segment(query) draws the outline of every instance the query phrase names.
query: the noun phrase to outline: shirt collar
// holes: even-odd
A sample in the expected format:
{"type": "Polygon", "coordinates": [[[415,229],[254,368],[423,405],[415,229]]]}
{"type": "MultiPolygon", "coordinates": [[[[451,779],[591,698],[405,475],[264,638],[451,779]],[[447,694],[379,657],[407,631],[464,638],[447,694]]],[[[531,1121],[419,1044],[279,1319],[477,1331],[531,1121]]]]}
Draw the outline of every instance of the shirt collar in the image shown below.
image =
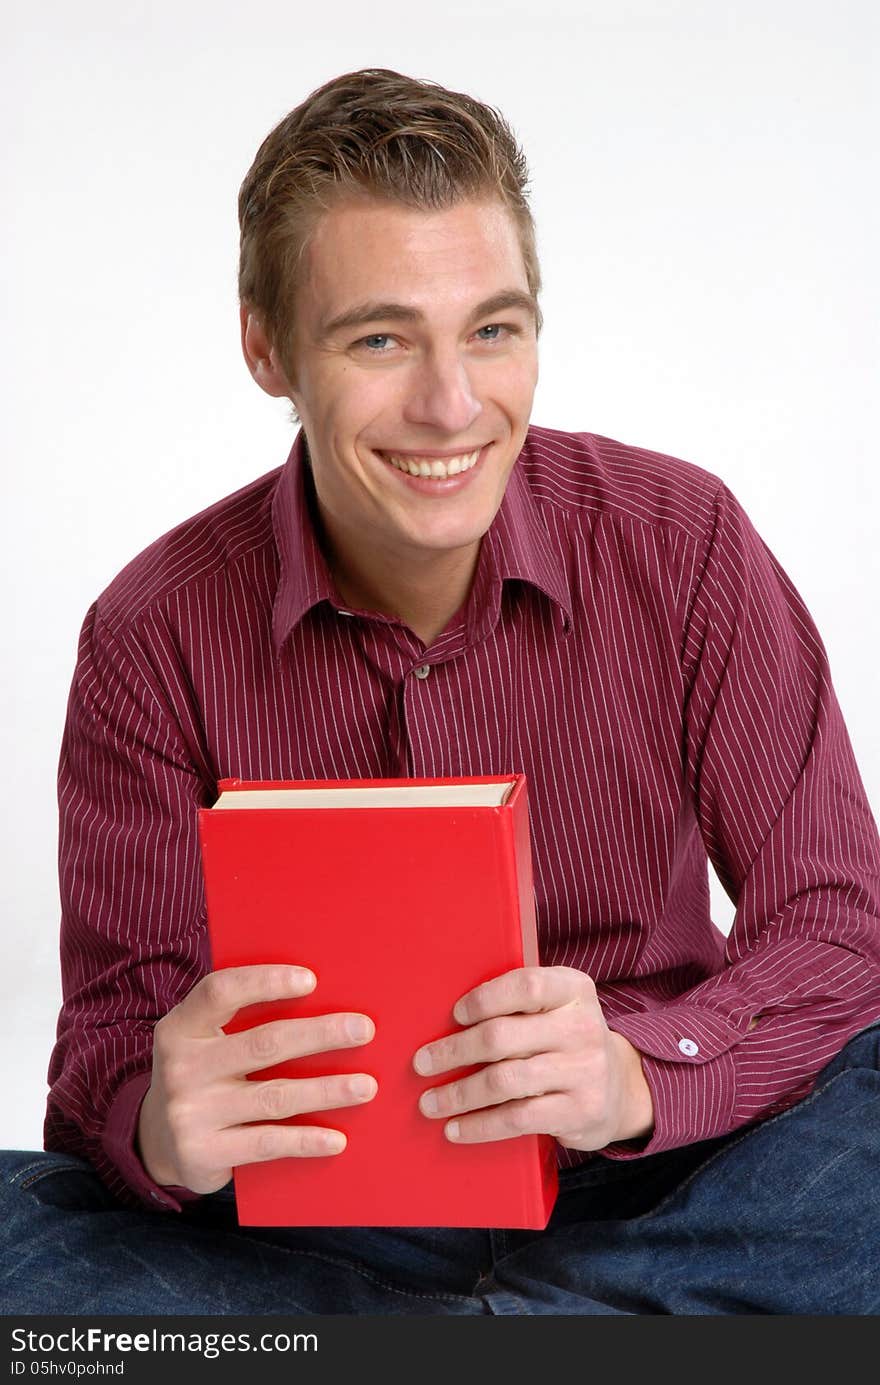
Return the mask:
{"type": "Polygon", "coordinates": [[[499,585],[505,578],[522,580],[542,591],[555,605],[564,617],[563,628],[567,634],[574,614],[565,556],[555,535],[549,532],[530,482],[533,466],[533,443],[529,434],[510,476],[503,500],[481,547],[477,578],[481,568],[487,569],[499,585]]]}
{"type": "Polygon", "coordinates": [[[300,429],[286,463],[281,471],[272,504],[272,522],[280,563],[280,575],[273,608],[273,637],[278,650],[309,609],[323,600],[339,599],[316,535],[309,493],[311,486],[308,457],[304,432],[300,429]]]}
{"type": "MultiPolygon", "coordinates": [[[[468,605],[478,611],[475,626],[496,618],[504,579],[518,579],[529,583],[547,595],[563,614],[566,634],[572,622],[572,604],[564,557],[546,528],[527,476],[531,446],[529,437],[511,473],[502,503],[484,539],[468,605]]],[[[309,609],[325,600],[339,605],[339,597],[316,534],[314,500],[304,431],[300,430],[277,484],[272,505],[272,523],[280,561],[280,575],[273,608],[273,637],[278,650],[309,609]]]]}

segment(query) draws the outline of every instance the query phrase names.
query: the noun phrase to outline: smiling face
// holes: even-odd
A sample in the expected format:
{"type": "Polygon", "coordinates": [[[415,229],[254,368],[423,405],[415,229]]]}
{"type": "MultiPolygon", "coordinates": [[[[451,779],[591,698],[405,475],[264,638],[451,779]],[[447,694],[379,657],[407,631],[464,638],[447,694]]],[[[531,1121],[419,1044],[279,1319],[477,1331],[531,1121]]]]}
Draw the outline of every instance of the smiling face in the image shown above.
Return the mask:
{"type": "Polygon", "coordinates": [[[291,348],[289,389],[306,433],[321,516],[334,556],[364,572],[377,563],[424,571],[424,564],[447,554],[472,572],[481,539],[494,518],[525,437],[537,378],[536,315],[513,217],[499,202],[468,201],[440,211],[419,210],[366,198],[338,206],[321,217],[306,252],[297,299],[297,327],[291,348]]]}

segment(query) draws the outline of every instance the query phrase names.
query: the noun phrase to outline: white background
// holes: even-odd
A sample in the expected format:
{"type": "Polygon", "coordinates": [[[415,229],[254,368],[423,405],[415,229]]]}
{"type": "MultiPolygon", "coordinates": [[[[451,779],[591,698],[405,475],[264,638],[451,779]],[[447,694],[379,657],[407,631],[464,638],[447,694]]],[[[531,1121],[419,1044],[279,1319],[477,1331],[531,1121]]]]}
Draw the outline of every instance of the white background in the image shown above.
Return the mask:
{"type": "MultiPolygon", "coordinates": [[[[386,66],[475,94],[506,113],[530,158],[545,285],[541,375],[534,422],[596,432],[687,458],[725,478],[805,597],[829,650],[832,672],[875,815],[880,791],[876,415],[878,347],[877,180],[879,6],[871,0],[678,0],[571,0],[307,5],[269,0],[250,6],[223,0],[6,3],[0,77],[4,138],[2,275],[8,308],[3,343],[5,670],[0,689],[4,812],[0,954],[0,1146],[40,1146],[47,1065],[58,1003],[55,768],[79,625],[90,602],[129,558],[173,524],[284,461],[292,434],[285,407],[256,390],[239,355],[236,296],[237,189],[261,140],[278,119],[327,78],[362,66],[386,66]]],[[[730,908],[716,889],[716,918],[727,926],[730,908]]]]}

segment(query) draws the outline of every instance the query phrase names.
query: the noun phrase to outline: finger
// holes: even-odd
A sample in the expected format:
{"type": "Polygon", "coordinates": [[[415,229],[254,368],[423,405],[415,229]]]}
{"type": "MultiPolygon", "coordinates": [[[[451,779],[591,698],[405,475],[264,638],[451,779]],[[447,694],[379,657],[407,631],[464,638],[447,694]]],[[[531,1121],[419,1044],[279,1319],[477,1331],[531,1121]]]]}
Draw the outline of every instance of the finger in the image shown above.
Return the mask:
{"type": "Polygon", "coordinates": [[[478,1143],[515,1138],[524,1135],[556,1132],[566,1117],[565,1097],[557,1094],[549,1094],[510,1102],[505,1105],[485,1109],[455,1117],[444,1127],[444,1134],[451,1142],[461,1144],[478,1143]]]}
{"type": "Polygon", "coordinates": [[[419,1108],[427,1116],[437,1119],[551,1093],[560,1094],[567,1090],[567,1077],[571,1065],[565,1063],[563,1055],[542,1055],[536,1058],[510,1060],[489,1065],[478,1072],[452,1082],[428,1089],[420,1095],[419,1108]]]}
{"type": "Polygon", "coordinates": [[[211,1163],[206,1162],[203,1142],[188,1146],[185,1142],[180,1145],[178,1159],[185,1180],[184,1185],[198,1194],[210,1194],[228,1183],[236,1166],[282,1158],[314,1158],[339,1154],[346,1148],[347,1140],[344,1133],[331,1127],[300,1125],[252,1125],[217,1132],[211,1144],[211,1163]]]}
{"type": "Polygon", "coordinates": [[[556,1010],[531,1015],[505,1015],[487,1020],[423,1046],[413,1057],[413,1066],[420,1075],[432,1075],[475,1064],[495,1063],[508,1058],[527,1058],[553,1050],[569,1051],[583,1043],[582,1024],[570,1010],[556,1010]]]}
{"type": "Polygon", "coordinates": [[[273,964],[220,969],[202,978],[165,1020],[172,1021],[175,1029],[182,1029],[189,1037],[211,1037],[235,1016],[239,1010],[250,1004],[301,997],[310,994],[316,987],[315,974],[306,967],[273,964]]]}
{"type": "Polygon", "coordinates": [[[379,1087],[375,1077],[366,1073],[345,1073],[313,1078],[261,1080],[236,1084],[233,1092],[226,1091],[218,1095],[216,1116],[218,1128],[233,1128],[240,1125],[286,1119],[319,1111],[365,1104],[375,1097],[379,1087]]]}
{"type": "Polygon", "coordinates": [[[470,1025],[490,1017],[516,1013],[533,1013],[558,1007],[578,1000],[595,1001],[595,985],[586,974],[573,967],[538,967],[518,968],[493,978],[464,994],[453,1007],[453,1017],[459,1024],[470,1025]]]}
{"type": "Polygon", "coordinates": [[[343,1132],[322,1126],[271,1124],[265,1125],[241,1126],[219,1133],[215,1152],[230,1172],[235,1166],[284,1158],[314,1158],[342,1153],[348,1141],[343,1132]]]}
{"type": "Polygon", "coordinates": [[[213,1052],[205,1056],[203,1073],[207,1077],[242,1077],[285,1061],[334,1050],[358,1047],[370,1041],[375,1035],[375,1025],[369,1016],[353,1013],[340,1013],[269,1022],[232,1035],[222,1035],[213,1052]]]}

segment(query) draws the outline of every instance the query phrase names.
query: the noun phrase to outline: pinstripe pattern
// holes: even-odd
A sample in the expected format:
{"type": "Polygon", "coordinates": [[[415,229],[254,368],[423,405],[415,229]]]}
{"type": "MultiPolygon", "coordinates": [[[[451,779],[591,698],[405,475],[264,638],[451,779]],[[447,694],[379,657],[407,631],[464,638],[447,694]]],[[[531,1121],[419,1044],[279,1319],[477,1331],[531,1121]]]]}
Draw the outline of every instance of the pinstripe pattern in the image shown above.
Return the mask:
{"type": "MultiPolygon", "coordinates": [[[[146,1196],[152,1187],[132,1154],[132,1129],[149,1070],[151,1027],[204,973],[206,947],[195,808],[213,801],[217,778],[338,778],[527,773],[542,961],[586,969],[597,982],[607,1019],[642,1051],[658,1114],[651,1152],[721,1133],[791,1104],[851,1035],[880,1014],[880,848],[817,632],[789,581],[720,480],[690,464],[593,435],[532,428],[481,554],[470,599],[428,651],[399,621],[344,611],[335,594],[310,518],[314,506],[301,438],[283,467],[177,528],[130,564],[91,608],[83,628],[60,765],[63,1007],[51,1070],[46,1145],[88,1155],[114,1189],[146,1196]],[[710,923],[707,855],[738,908],[729,940],[710,923]]],[[[583,1156],[559,1149],[563,1167],[583,1156]]]]}

